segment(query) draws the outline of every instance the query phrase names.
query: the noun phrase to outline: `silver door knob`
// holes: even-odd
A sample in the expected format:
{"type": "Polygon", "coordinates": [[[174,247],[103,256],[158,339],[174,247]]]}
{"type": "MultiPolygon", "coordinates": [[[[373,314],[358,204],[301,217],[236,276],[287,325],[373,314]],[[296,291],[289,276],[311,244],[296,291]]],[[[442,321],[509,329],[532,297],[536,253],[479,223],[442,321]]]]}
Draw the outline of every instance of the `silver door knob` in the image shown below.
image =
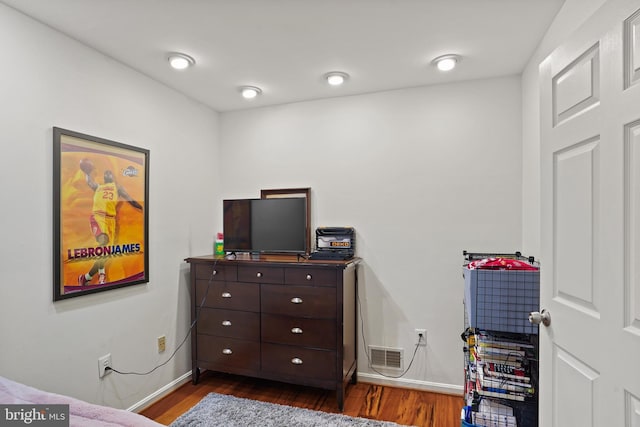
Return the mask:
{"type": "Polygon", "coordinates": [[[541,323],[545,326],[549,326],[551,322],[551,318],[550,313],[543,309],[541,312],[531,312],[529,315],[529,322],[533,324],[538,325],[541,323]]]}

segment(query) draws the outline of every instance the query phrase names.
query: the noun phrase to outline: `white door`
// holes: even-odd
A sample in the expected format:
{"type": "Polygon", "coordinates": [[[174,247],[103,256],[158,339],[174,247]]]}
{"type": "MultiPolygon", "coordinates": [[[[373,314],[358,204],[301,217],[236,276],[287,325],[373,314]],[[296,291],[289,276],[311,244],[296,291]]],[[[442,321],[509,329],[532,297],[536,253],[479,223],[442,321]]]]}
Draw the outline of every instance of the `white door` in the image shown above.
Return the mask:
{"type": "Polygon", "coordinates": [[[609,0],[568,40],[551,54],[540,66],[541,110],[541,195],[542,199],[541,308],[550,312],[551,322],[548,327],[540,325],[540,427],[640,427],[640,0],[609,0]]]}

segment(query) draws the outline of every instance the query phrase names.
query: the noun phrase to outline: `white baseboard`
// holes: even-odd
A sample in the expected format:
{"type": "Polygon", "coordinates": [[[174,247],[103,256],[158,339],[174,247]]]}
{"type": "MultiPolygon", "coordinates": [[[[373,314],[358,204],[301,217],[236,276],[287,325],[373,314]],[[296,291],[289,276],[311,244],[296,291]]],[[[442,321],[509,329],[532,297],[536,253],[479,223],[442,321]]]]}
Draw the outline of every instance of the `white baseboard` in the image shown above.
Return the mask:
{"type": "MultiPolygon", "coordinates": [[[[405,388],[409,388],[447,394],[460,395],[462,398],[463,390],[463,386],[448,384],[416,380],[397,378],[392,379],[376,374],[357,372],[358,381],[380,385],[384,385],[405,388]]],[[[138,413],[150,406],[191,380],[191,370],[135,404],[127,409],[128,411],[138,413]]]]}
{"type": "Polygon", "coordinates": [[[381,385],[386,385],[396,387],[418,389],[433,392],[458,395],[463,396],[463,387],[459,385],[455,385],[442,383],[398,378],[389,378],[376,374],[358,372],[357,375],[358,381],[381,385]]]}
{"type": "Polygon", "coordinates": [[[128,411],[138,413],[172,392],[177,389],[184,384],[191,380],[192,371],[188,371],[188,372],[184,374],[158,390],[132,406],[126,409],[128,411]]]}

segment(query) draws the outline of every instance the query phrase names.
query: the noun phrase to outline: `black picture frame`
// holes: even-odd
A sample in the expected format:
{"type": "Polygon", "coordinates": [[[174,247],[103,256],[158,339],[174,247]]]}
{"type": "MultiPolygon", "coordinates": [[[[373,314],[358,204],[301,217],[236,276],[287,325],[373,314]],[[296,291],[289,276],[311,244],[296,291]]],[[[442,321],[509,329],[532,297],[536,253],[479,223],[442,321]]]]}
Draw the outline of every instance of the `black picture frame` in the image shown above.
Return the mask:
{"type": "Polygon", "coordinates": [[[53,127],[53,300],[56,301],[149,282],[149,230],[149,150],[65,129],[53,127]]]}
{"type": "Polygon", "coordinates": [[[306,222],[305,245],[305,252],[307,255],[311,253],[311,187],[305,187],[303,188],[266,189],[261,189],[260,195],[261,199],[280,198],[304,198],[306,201],[306,222]]]}

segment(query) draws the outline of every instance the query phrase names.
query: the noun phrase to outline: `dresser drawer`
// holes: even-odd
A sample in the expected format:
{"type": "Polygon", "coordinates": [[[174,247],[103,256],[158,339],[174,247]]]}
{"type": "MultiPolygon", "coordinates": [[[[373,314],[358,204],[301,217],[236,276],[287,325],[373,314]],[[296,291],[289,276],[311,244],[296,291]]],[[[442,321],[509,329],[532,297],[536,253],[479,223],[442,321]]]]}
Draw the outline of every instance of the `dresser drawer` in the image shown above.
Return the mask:
{"type": "Polygon", "coordinates": [[[258,313],[229,310],[202,308],[199,315],[197,325],[196,325],[198,334],[204,334],[243,339],[258,341],[260,340],[260,318],[258,313]]]}
{"type": "Polygon", "coordinates": [[[287,285],[265,285],[264,283],[261,287],[261,312],[267,313],[287,315],[297,317],[307,317],[336,319],[336,288],[287,285]]]}
{"type": "Polygon", "coordinates": [[[264,343],[262,346],[262,367],[263,371],[291,376],[311,378],[321,380],[335,380],[336,376],[336,351],[318,350],[292,346],[264,343]]]}
{"type": "Polygon", "coordinates": [[[217,370],[225,371],[242,370],[253,370],[258,371],[260,367],[260,346],[259,342],[249,341],[230,338],[209,336],[207,335],[198,335],[197,340],[197,359],[200,361],[215,364],[217,370]]]}
{"type": "Polygon", "coordinates": [[[336,350],[336,321],[331,319],[316,319],[293,317],[270,314],[262,314],[261,330],[262,341],[267,342],[300,346],[332,350],[336,350]]]}
{"type": "Polygon", "coordinates": [[[337,278],[337,272],[335,269],[319,268],[303,267],[297,268],[287,268],[285,271],[285,277],[284,284],[304,285],[336,287],[337,278]]]}
{"type": "Polygon", "coordinates": [[[195,264],[195,273],[196,279],[219,281],[227,280],[232,281],[237,281],[237,267],[234,265],[215,265],[215,269],[213,264],[195,264]]]}
{"type": "Polygon", "coordinates": [[[283,283],[284,279],[284,269],[279,267],[271,267],[256,265],[249,266],[238,266],[238,281],[258,283],[283,283]]]}
{"type": "Polygon", "coordinates": [[[206,296],[204,303],[204,307],[218,308],[258,312],[260,309],[260,289],[258,284],[252,283],[226,282],[210,282],[202,280],[196,280],[196,287],[195,306],[198,307],[202,304],[202,299],[206,296]]]}

